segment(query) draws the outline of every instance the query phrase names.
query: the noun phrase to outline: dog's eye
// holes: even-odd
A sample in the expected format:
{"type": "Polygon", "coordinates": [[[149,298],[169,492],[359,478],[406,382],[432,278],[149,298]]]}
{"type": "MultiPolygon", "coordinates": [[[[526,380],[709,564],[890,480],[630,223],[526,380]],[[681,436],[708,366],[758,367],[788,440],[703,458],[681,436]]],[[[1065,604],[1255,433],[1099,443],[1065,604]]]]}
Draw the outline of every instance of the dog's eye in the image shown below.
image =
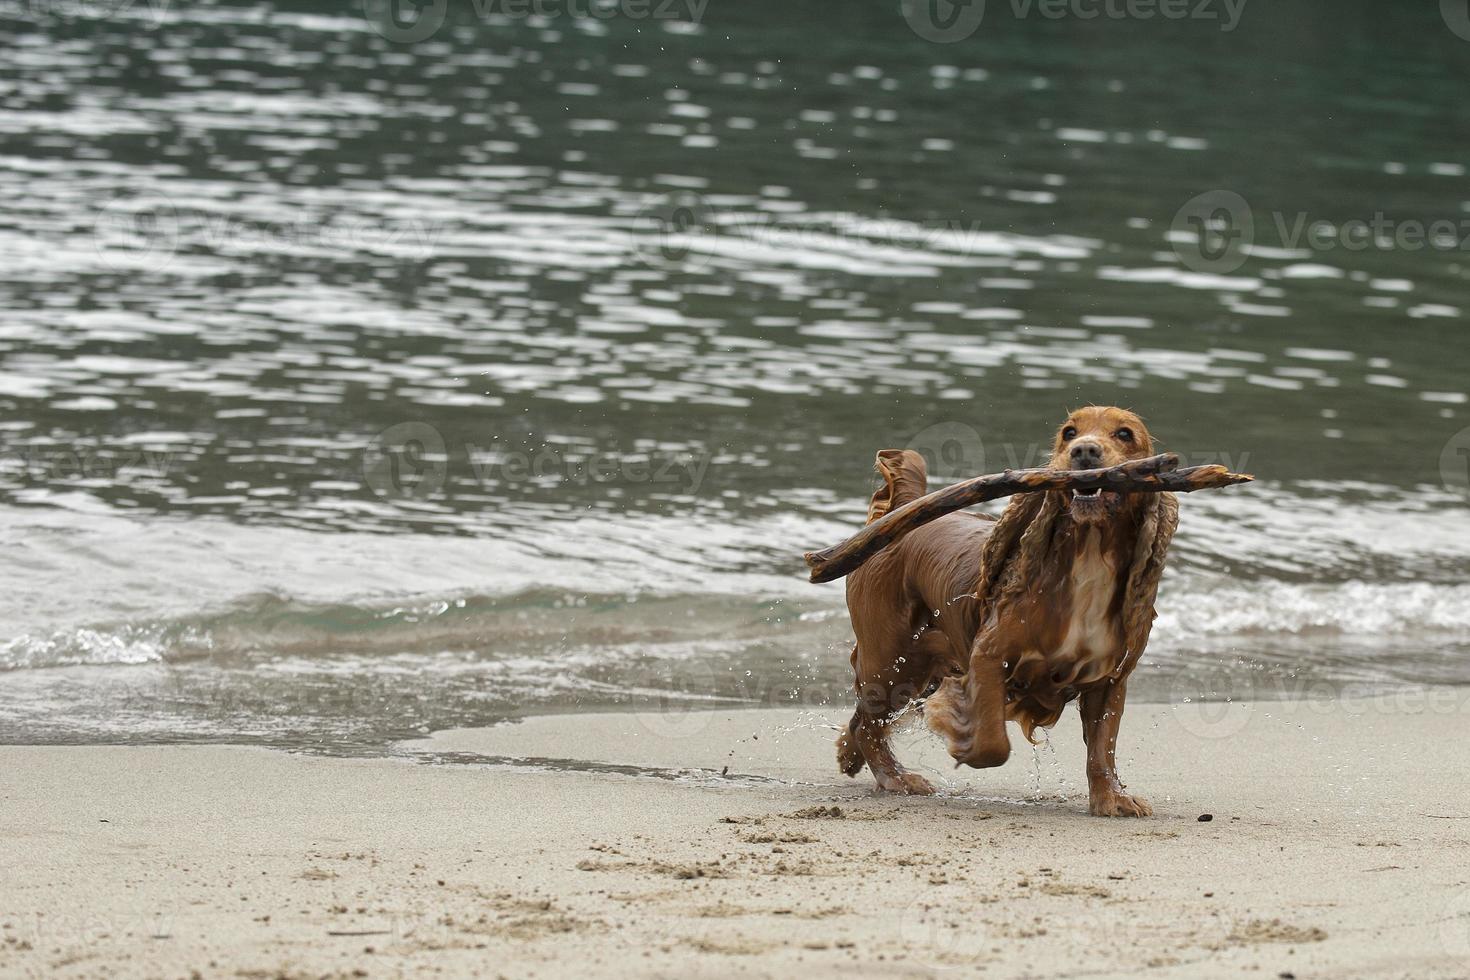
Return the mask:
{"type": "Polygon", "coordinates": [[[1073,426],[1067,426],[1062,433],[1062,437],[1064,441],[1069,441],[1075,438],[1077,434],[1077,429],[1073,426]]]}
{"type": "Polygon", "coordinates": [[[1129,442],[1133,441],[1133,432],[1127,428],[1122,428],[1115,433],[1115,437],[1122,442],[1129,442]]]}

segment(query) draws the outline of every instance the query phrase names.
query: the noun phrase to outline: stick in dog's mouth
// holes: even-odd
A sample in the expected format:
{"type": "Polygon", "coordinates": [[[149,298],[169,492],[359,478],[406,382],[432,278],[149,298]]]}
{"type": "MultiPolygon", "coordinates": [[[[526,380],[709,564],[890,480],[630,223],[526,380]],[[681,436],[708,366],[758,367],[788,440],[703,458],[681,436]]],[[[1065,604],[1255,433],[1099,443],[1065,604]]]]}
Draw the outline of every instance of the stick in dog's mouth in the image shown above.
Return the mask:
{"type": "Polygon", "coordinates": [[[1251,475],[1231,473],[1220,465],[1203,465],[1180,470],[1178,454],[1166,453],[1130,461],[1080,477],[1090,483],[1099,477],[1110,478],[1110,489],[1077,490],[1067,484],[1079,477],[1080,471],[1063,471],[1046,468],[1012,471],[965,480],[911,501],[872,522],[840,544],[804,555],[812,583],[821,583],[844,577],[874,554],[902,538],[913,529],[955,511],[1002,496],[1051,490],[1075,490],[1069,500],[1076,503],[1074,514],[1103,510],[1105,503],[1131,492],[1185,492],[1250,482],[1251,475]]]}

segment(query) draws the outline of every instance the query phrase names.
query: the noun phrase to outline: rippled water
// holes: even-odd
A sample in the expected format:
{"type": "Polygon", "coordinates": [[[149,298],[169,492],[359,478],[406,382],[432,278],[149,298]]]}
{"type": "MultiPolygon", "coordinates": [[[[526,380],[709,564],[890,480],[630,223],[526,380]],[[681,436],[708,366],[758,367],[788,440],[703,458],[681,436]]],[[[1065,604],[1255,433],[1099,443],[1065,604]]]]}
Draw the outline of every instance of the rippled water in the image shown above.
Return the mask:
{"type": "Polygon", "coordinates": [[[836,541],[860,523],[875,449],[910,444],[933,452],[941,479],[1038,462],[1063,411],[1085,401],[1138,408],[1168,449],[1258,473],[1256,486],[1190,498],[1137,697],[1284,696],[1316,688],[1470,682],[1470,424],[1464,315],[1470,217],[1462,75],[1470,48],[1433,10],[1344,2],[1316,14],[1247,7],[1233,32],[1205,22],[1051,20],[995,4],[973,37],[937,45],[912,32],[896,3],[846,8],[711,0],[698,17],[526,15],[456,3],[431,37],[409,44],[352,6],[40,2],[0,6],[8,56],[0,65],[0,290],[0,515],[11,572],[0,602],[0,738],[11,740],[239,738],[358,751],[413,732],[538,710],[638,703],[819,703],[844,696],[848,629],[839,586],[806,586],[799,552],[836,541]]]}

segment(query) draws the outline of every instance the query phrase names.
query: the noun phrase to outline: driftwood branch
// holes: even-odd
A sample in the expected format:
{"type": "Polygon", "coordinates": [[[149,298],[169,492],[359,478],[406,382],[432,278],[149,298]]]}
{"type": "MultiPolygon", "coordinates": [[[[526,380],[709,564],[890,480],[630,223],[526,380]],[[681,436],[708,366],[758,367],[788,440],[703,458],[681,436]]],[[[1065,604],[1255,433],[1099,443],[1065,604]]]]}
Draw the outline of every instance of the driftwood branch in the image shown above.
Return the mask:
{"type": "Polygon", "coordinates": [[[1254,480],[1251,475],[1233,473],[1218,464],[1178,469],[1178,454],[1166,453],[1106,468],[1089,470],[1069,470],[1045,468],[1024,469],[970,479],[926,495],[885,515],[838,545],[804,555],[813,583],[829,582],[849,574],[876,553],[926,523],[969,506],[1013,494],[1055,490],[1100,488],[1116,492],[1185,492],[1241,484],[1254,480]]]}

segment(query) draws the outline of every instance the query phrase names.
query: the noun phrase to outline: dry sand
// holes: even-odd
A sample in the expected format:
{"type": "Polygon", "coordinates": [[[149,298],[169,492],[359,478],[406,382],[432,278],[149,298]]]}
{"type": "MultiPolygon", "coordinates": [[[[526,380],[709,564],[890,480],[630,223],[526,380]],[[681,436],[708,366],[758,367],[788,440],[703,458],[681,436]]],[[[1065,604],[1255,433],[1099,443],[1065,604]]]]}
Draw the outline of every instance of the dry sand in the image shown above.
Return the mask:
{"type": "Polygon", "coordinates": [[[1131,706],[1119,761],[1129,787],[1154,803],[1153,819],[1107,820],[1087,817],[1077,719],[1071,711],[1038,754],[1023,744],[1000,771],[951,770],[937,742],[917,732],[900,740],[903,756],[946,781],[946,795],[926,800],[877,797],[866,773],[854,781],[835,773],[828,720],[799,710],[547,717],[480,731],[449,732],[403,747],[419,759],[335,760],[232,747],[3,747],[0,758],[0,976],[626,976],[1055,976],[1470,977],[1470,714],[1461,696],[1221,706],[1131,706]],[[542,761],[536,766],[459,764],[477,755],[542,761]]]}

